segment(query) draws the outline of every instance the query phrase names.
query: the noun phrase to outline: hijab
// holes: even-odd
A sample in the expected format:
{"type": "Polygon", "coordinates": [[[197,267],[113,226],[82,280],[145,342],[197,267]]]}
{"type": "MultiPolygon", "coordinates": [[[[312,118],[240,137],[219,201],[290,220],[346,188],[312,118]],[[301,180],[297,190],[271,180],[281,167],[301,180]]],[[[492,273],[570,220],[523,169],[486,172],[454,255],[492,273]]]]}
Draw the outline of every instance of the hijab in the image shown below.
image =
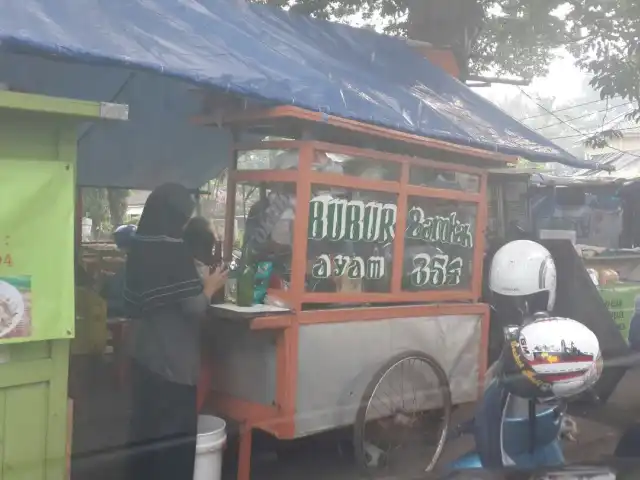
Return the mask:
{"type": "Polygon", "coordinates": [[[156,188],[147,199],[139,224],[127,257],[124,296],[125,303],[131,316],[137,317],[160,308],[173,308],[186,299],[202,293],[202,284],[197,272],[191,255],[182,239],[183,230],[194,210],[195,204],[193,197],[186,188],[178,184],[169,183],[156,188]]]}

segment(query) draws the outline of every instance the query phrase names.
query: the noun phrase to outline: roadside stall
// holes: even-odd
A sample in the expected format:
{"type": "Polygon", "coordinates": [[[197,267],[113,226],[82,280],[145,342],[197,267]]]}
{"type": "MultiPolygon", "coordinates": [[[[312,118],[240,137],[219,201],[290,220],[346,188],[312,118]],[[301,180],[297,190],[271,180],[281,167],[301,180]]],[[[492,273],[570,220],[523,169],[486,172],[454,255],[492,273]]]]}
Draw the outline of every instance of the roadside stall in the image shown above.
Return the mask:
{"type": "Polygon", "coordinates": [[[75,333],[74,276],[74,213],[76,170],[76,127],[81,122],[110,118],[108,105],[5,91],[0,91],[0,167],[2,171],[2,200],[0,210],[0,228],[2,239],[0,255],[0,428],[3,433],[0,461],[5,478],[43,478],[61,480],[68,478],[69,443],[71,436],[71,404],[68,400],[67,387],[70,345],[75,333]]]}
{"type": "Polygon", "coordinates": [[[567,177],[557,177],[545,175],[533,176],[531,202],[537,234],[547,238],[566,238],[570,239],[598,288],[623,338],[627,340],[630,321],[635,309],[635,299],[640,293],[640,253],[631,240],[635,228],[632,219],[633,204],[630,197],[636,189],[634,181],[617,176],[608,177],[603,175],[567,177]]]}
{"type": "MultiPolygon", "coordinates": [[[[491,170],[489,177],[489,210],[488,247],[485,263],[490,262],[493,254],[506,241],[518,239],[531,239],[540,242],[550,250],[558,270],[558,287],[555,313],[579,320],[597,334],[602,344],[604,359],[617,358],[626,354],[629,324],[635,309],[635,301],[639,285],[624,273],[608,272],[607,261],[623,266],[635,254],[628,250],[578,245],[575,239],[583,239],[594,233],[594,238],[611,237],[617,239],[620,231],[603,229],[600,224],[607,215],[615,217],[620,214],[618,204],[609,197],[623,186],[621,180],[612,179],[601,173],[596,181],[587,182],[583,179],[574,182],[572,177],[556,177],[537,169],[517,167],[491,170]],[[586,204],[585,197],[565,192],[575,190],[580,194],[590,187],[591,195],[600,199],[586,204]],[[576,225],[588,225],[581,231],[576,225]],[[598,277],[604,265],[605,275],[598,277]],[[564,193],[557,194],[557,189],[564,189],[564,193]]],[[[625,369],[607,368],[596,388],[597,393],[603,403],[612,394],[625,369]]],[[[501,350],[501,330],[492,322],[489,352],[489,361],[497,359],[501,350]]]]}
{"type": "MultiPolygon", "coordinates": [[[[211,390],[205,410],[241,423],[239,479],[249,479],[252,431],[259,429],[286,440],[355,425],[356,454],[361,464],[376,464],[381,454],[374,441],[398,424],[411,424],[414,412],[432,411],[414,430],[432,434],[418,453],[425,463],[435,462],[442,447],[451,406],[477,399],[486,367],[488,307],[479,301],[487,219],[487,171],[525,157],[541,162],[557,161],[576,166],[586,165],[522,125],[421,56],[403,40],[253,4],[216,0],[186,5],[179,2],[103,2],[90,8],[65,0],[55,10],[36,0],[37,9],[18,3],[7,6],[0,21],[0,69],[3,83],[52,96],[126,103],[132,110],[131,120],[95,129],[93,123],[75,131],[78,148],[78,185],[69,185],[68,201],[72,208],[75,186],[150,190],[167,181],[177,182],[194,191],[229,167],[224,256],[230,262],[236,227],[236,192],[247,205],[240,267],[228,290],[230,302],[211,306],[211,330],[203,332],[204,353],[212,358],[211,390]],[[420,393],[415,405],[377,414],[373,411],[383,396],[378,385],[398,378],[388,373],[397,365],[431,372],[429,376],[407,373],[407,383],[420,393]],[[271,163],[258,169],[243,165],[244,154],[264,150],[271,163]],[[110,25],[110,30],[87,28],[86,17],[92,25],[110,25]]],[[[73,238],[70,234],[68,250],[38,250],[37,266],[47,273],[52,288],[68,288],[62,272],[73,273],[73,238]],[[51,272],[65,254],[65,266],[51,272]]],[[[105,430],[124,420],[103,416],[97,429],[94,416],[82,428],[102,440],[116,438],[105,430]]],[[[66,363],[73,321],[42,338],[64,339],[66,363]]],[[[48,349],[32,354],[49,375],[48,349]]],[[[119,109],[91,103],[96,119],[119,109]]],[[[68,309],[73,308],[72,285],[60,297],[68,309]]],[[[31,148],[52,154],[66,150],[44,149],[41,143],[24,141],[31,148]]],[[[26,240],[53,241],[55,237],[38,231],[26,240]]],[[[11,381],[43,377],[18,374],[9,364],[11,381]]],[[[95,471],[102,467],[84,447],[95,471]]],[[[56,384],[55,395],[67,395],[63,384],[56,384]]],[[[70,225],[74,214],[71,207],[63,221],[70,225]]],[[[48,191],[48,184],[33,189],[34,194],[48,191]]],[[[43,212],[60,205],[48,200],[43,212]]],[[[103,405],[113,399],[99,391],[103,405]]]]}
{"type": "Polygon", "coordinates": [[[577,245],[607,249],[620,249],[623,226],[622,200],[618,194],[625,182],[623,178],[593,178],[561,177],[540,174],[532,177],[531,206],[536,233],[543,235],[548,230],[574,232],[571,240],[577,245]]]}
{"type": "Polygon", "coordinates": [[[554,176],[538,169],[516,168],[492,170],[489,179],[489,239],[509,237],[509,233],[519,235],[512,227],[518,224],[526,233],[542,239],[566,239],[571,241],[579,257],[597,286],[603,300],[623,338],[627,340],[630,321],[635,310],[635,299],[640,293],[640,252],[635,248],[621,248],[632,245],[627,240],[634,235],[630,212],[633,208],[633,197],[637,189],[636,182],[615,176],[599,173],[591,177],[583,175],[562,177],[554,176]]]}
{"type": "MultiPolygon", "coordinates": [[[[213,410],[242,423],[238,479],[249,479],[251,431],[259,428],[281,439],[294,439],[355,424],[367,422],[362,411],[373,399],[375,386],[394,365],[420,351],[432,357],[442,366],[451,386],[450,399],[433,383],[431,396],[419,409],[450,411],[450,405],[471,402],[477,398],[486,366],[488,307],[479,303],[487,217],[487,169],[514,160],[510,157],[419,138],[406,138],[394,132],[332,117],[322,124],[320,116],[292,107],[228,114],[225,123],[236,132],[236,138],[257,133],[287,138],[311,138],[294,130],[313,131],[314,140],[239,141],[233,146],[234,158],[228,186],[225,252],[232,251],[236,192],[241,189],[259,199],[271,199],[261,219],[278,218],[290,208],[289,243],[274,260],[275,250],[256,248],[252,262],[269,260],[281,281],[270,284],[265,301],[252,306],[214,305],[218,343],[212,335],[212,352],[216,373],[210,404],[213,410]],[[246,168],[247,153],[266,150],[273,161],[262,169],[246,168]],[[417,146],[423,153],[419,158],[390,152],[417,146]],[[355,146],[376,143],[378,150],[355,146]]],[[[407,379],[407,388],[424,391],[424,386],[407,379]]],[[[242,297],[242,276],[239,272],[237,298],[242,297]]],[[[436,426],[434,449],[442,440],[436,426]]],[[[208,116],[195,119],[202,125],[212,121],[208,116]]],[[[241,262],[245,267],[248,249],[244,247],[241,262]]],[[[253,236],[267,235],[257,227],[253,236]]],[[[275,226],[262,224],[266,230],[275,226]]]]}
{"type": "Polygon", "coordinates": [[[510,166],[506,168],[490,169],[488,179],[488,225],[487,234],[488,240],[506,238],[514,229],[519,228],[527,232],[532,231],[532,222],[529,199],[530,193],[529,185],[531,176],[541,171],[539,169],[510,166]]]}

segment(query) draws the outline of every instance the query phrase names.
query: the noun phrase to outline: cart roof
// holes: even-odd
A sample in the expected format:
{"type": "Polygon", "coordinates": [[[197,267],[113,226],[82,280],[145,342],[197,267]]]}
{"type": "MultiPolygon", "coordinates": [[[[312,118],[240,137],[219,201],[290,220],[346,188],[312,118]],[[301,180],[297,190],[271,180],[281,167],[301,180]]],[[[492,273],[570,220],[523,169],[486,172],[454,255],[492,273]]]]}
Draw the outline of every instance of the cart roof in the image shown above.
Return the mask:
{"type": "Polygon", "coordinates": [[[81,133],[79,179],[82,184],[148,188],[168,179],[179,180],[194,188],[215,174],[227,160],[229,134],[187,124],[189,115],[198,113],[199,102],[189,91],[189,84],[268,101],[273,104],[287,104],[459,144],[525,157],[535,161],[552,161],[578,166],[585,164],[520,123],[419,55],[402,40],[366,30],[315,20],[259,5],[246,5],[243,0],[131,0],[126,2],[87,0],[25,0],[4,5],[0,19],[0,81],[30,92],[130,104],[130,123],[84,129],[81,133]]]}

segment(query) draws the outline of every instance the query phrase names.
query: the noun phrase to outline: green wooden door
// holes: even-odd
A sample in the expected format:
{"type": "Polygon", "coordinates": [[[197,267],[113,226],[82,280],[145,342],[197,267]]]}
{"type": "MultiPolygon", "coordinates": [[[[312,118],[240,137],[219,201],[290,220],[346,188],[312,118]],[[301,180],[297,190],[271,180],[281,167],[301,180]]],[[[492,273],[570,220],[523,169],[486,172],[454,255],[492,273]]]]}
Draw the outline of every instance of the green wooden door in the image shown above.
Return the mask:
{"type": "Polygon", "coordinates": [[[0,346],[0,480],[62,480],[66,478],[67,463],[66,454],[67,422],[67,389],[69,346],[69,340],[39,342],[15,345],[0,346]]]}

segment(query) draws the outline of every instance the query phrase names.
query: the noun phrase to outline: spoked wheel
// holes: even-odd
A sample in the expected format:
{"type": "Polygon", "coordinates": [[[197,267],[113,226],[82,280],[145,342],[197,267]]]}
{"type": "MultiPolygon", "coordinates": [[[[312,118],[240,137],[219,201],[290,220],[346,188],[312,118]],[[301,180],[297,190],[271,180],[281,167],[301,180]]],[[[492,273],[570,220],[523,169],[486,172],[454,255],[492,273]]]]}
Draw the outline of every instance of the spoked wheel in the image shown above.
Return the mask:
{"type": "Polygon", "coordinates": [[[393,357],[377,371],[364,392],[354,426],[354,440],[355,458],[361,471],[372,478],[417,478],[433,470],[442,452],[446,439],[452,407],[450,388],[446,374],[438,362],[431,356],[419,351],[408,351],[393,357]]]}

